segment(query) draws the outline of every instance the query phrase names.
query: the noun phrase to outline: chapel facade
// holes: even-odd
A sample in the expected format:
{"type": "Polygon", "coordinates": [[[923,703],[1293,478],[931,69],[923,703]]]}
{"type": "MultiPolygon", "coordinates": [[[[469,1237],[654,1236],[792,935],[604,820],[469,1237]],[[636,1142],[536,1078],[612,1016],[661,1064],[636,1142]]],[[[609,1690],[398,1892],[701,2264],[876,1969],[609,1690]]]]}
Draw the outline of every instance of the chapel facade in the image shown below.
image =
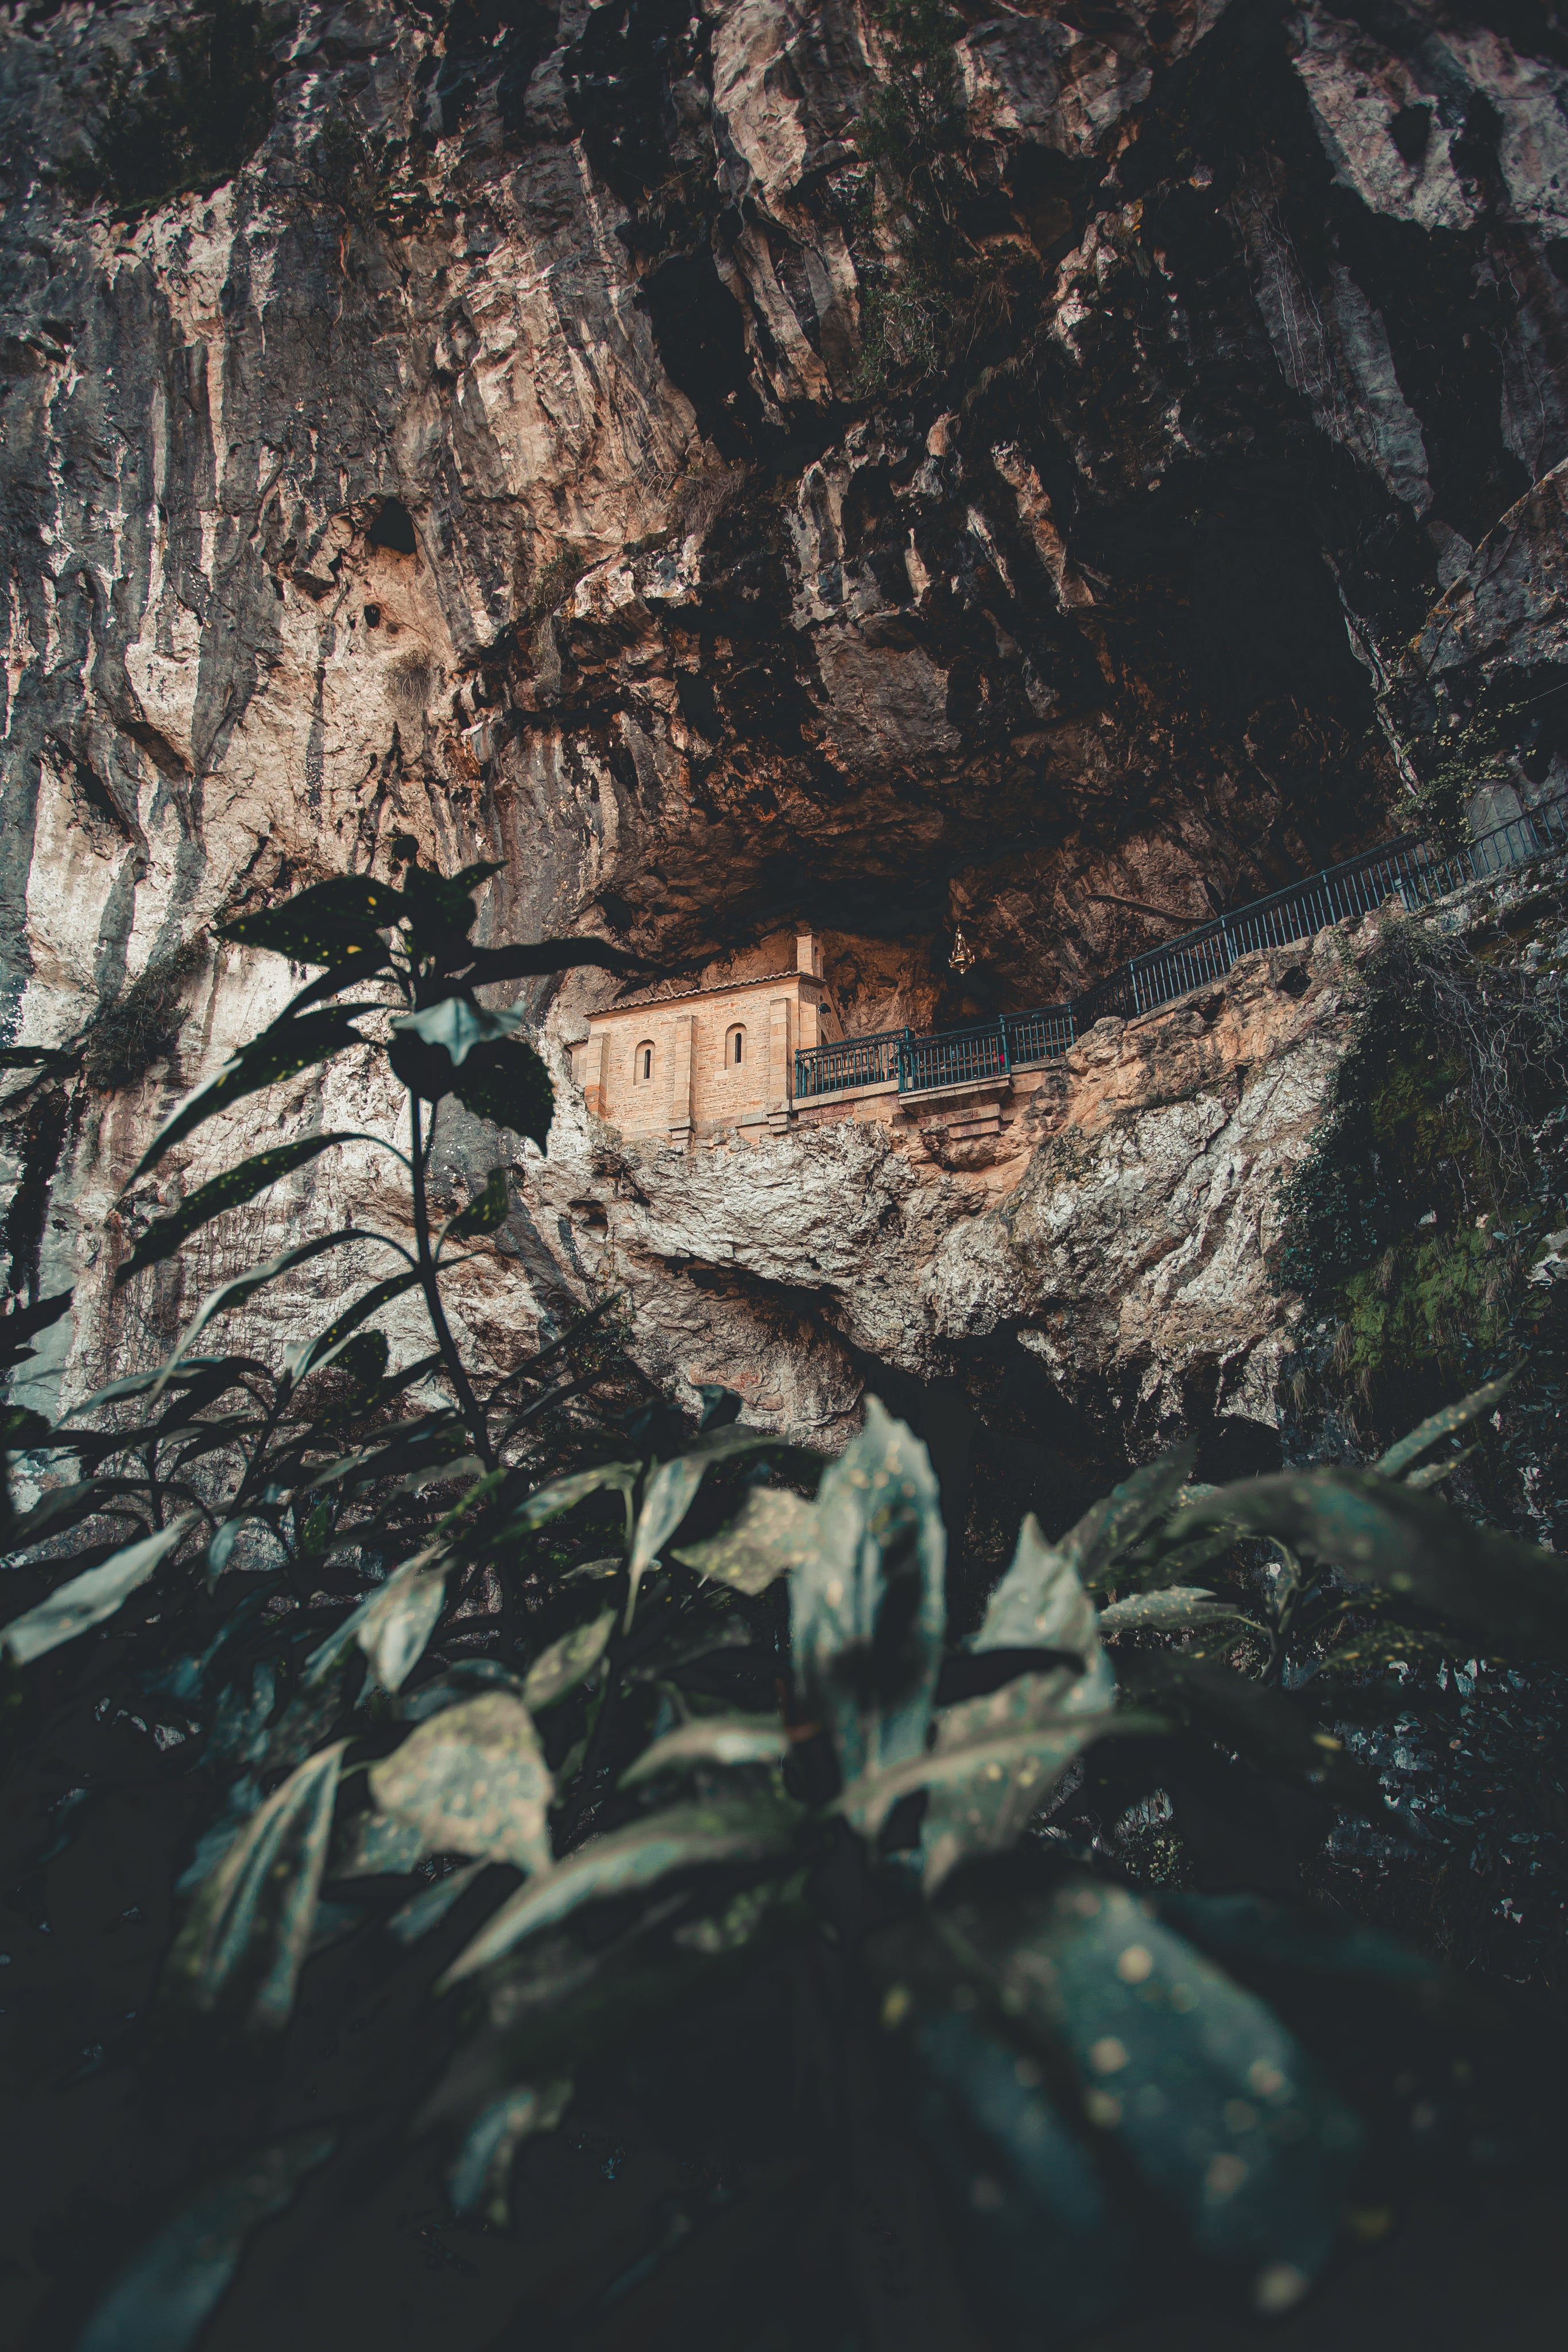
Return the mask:
{"type": "Polygon", "coordinates": [[[813,934],[797,937],[794,968],[681,993],[612,1005],[589,1015],[589,1037],[573,1047],[573,1074],[591,1112],[629,1137],[656,1138],[677,1146],[725,1130],[754,1135],[785,1130],[791,1119],[796,1052],[841,1040],[843,1029],[813,934]]]}

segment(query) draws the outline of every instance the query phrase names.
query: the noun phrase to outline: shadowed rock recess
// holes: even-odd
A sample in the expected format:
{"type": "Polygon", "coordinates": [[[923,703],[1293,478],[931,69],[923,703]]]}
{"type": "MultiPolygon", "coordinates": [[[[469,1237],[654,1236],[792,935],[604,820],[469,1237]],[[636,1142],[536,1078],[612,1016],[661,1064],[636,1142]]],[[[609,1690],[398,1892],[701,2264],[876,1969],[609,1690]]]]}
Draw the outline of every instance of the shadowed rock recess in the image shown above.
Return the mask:
{"type": "MultiPolygon", "coordinates": [[[[250,79],[217,132],[136,130],[174,11],[72,1],[8,19],[3,72],[0,442],[6,555],[1,946],[8,1036],[52,1045],[110,1009],[150,1005],[145,1066],[101,1054],[12,1126],[11,1286],[78,1288],[29,1372],[41,1402],[148,1360],[204,1287],[385,1183],[372,1155],[327,1160],[116,1297],[120,1185],[167,1108],[287,998],[282,967],[209,942],[214,924],[330,871],[378,869],[399,830],[444,866],[501,857],[481,923],[491,940],[588,929],[653,958],[667,992],[775,971],[778,940],[811,929],[848,1033],[977,1019],[1078,992],[1126,955],[1398,829],[1440,740],[1511,697],[1492,788],[1538,799],[1568,780],[1563,492],[1568,457],[1568,36],[1535,0],[1051,5],[958,9],[945,247],[922,230],[918,177],[862,162],[868,109],[934,70],[875,7],[737,0],[471,0],[258,14],[250,79]],[[914,333],[934,249],[961,256],[914,333]]],[[[1098,1027],[981,1148],[927,1118],[632,1144],[589,1116],[567,1056],[615,983],[580,975],[536,1001],[560,1097],[547,1160],[445,1108],[438,1179],[455,1201],[497,1156],[516,1164],[513,1217],[461,1295],[469,1343],[503,1360],[612,1282],[630,1293],[633,1346],[661,1380],[733,1385],[752,1419],[836,1444],[871,1383],[922,1422],[955,1496],[970,1463],[1007,1461],[1010,1482],[975,1480],[976,1541],[1036,1500],[1060,1523],[1113,1465],[1191,1426],[1213,1475],[1279,1460],[1279,1373],[1295,1311],[1268,1262],[1276,1176],[1302,1155],[1345,1035],[1354,940],[1270,954],[1142,1027],[1098,1027]]],[[[390,1120],[351,1057],[216,1121],[159,1174],[165,1193],[283,1129],[390,1120]]],[[[306,1286],[256,1302],[258,1345],[321,1311],[306,1286]]]]}

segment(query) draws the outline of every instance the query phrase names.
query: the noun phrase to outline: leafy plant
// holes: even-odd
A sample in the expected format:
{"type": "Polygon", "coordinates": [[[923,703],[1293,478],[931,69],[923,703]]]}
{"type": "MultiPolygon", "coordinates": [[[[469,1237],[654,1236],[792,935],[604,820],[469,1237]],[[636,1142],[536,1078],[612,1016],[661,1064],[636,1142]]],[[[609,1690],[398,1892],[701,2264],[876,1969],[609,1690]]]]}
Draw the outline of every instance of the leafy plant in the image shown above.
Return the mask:
{"type": "Polygon", "coordinates": [[[588,550],[568,543],[559,548],[534,574],[524,598],[520,617],[527,622],[538,621],[561,606],[595,560],[588,550]]]}
{"type": "MultiPolygon", "coordinates": [[[[1183,1463],[1156,1465],[1051,1547],[1030,1522],[977,1635],[957,1654],[944,1644],[940,1502],[922,1448],[873,1402],[864,1433],[824,1475],[816,1502],[749,1489],[742,1570],[722,1536],[672,1547],[705,1474],[771,1445],[764,1433],[721,1428],[662,1465],[614,1460],[537,1488],[493,1526],[482,1556],[503,1562],[529,1532],[611,1495],[625,1505],[622,1550],[561,1576],[589,1613],[517,1674],[470,1654],[418,1680],[416,1666],[498,1489],[477,1477],[427,1546],[318,1640],[270,1728],[271,1684],[248,1708],[242,1675],[207,1735],[251,1770],[248,1794],[198,1847],[193,1900],[167,1966],[168,1998],[267,2032],[287,2023],[309,1953],[340,1920],[417,1944],[463,1904],[469,1913],[437,1983],[467,2028],[417,2121],[446,2143],[453,2203],[505,2223],[518,2151],[688,2034],[695,2010],[736,2068],[757,2070],[747,1986],[783,1981],[835,2047],[852,2097],[920,2151],[946,2191],[967,2290],[1011,2335],[1050,2294],[1070,2329],[1108,2315],[1130,2291],[1133,2232],[1152,2216],[1266,2310],[1293,2302],[1330,2254],[1347,2198],[1383,2194],[1400,2170],[1399,2134],[1429,2110],[1449,2136],[1473,2125],[1481,2082],[1457,2091],[1439,2019],[1455,1999],[1431,1968],[1373,1937],[1239,1899],[1136,1895],[1034,1841],[1017,1843],[1091,1741],[1158,1728],[1121,1705],[1082,1577],[1120,1577],[1140,1551],[1181,1563],[1211,1524],[1271,1526],[1361,1558],[1351,1486],[1320,1479],[1312,1502],[1247,1487],[1190,1501],[1171,1519],[1183,1463]],[[749,1631],[740,1590],[788,1576],[793,1664],[782,1716],[737,1709],[689,1675],[749,1631]],[[1388,2044],[1373,2068],[1312,2054],[1289,2017],[1302,1981],[1376,2007],[1388,2044]],[[489,1864],[523,1875],[475,1920],[468,1898],[489,1864]],[[409,1874],[440,1855],[444,1874],[409,1896],[409,1874]],[[343,1665],[359,1651],[368,1667],[356,1705],[343,1665]],[[636,1583],[657,1572],[662,1603],[639,1601],[636,1583]]],[[[256,2151],[218,2202],[238,2234],[280,2204],[352,2120],[256,2151]]],[[[110,2288],[96,2326],[143,2293],[179,2294],[210,2230],[208,2190],[110,2288]]],[[[1375,1554],[1360,1563],[1397,1587],[1407,1559],[1429,1598],[1427,1552],[1405,1543],[1397,1485],[1372,1496],[1375,1554]]],[[[790,2133],[819,2187],[852,2191],[855,2145],[834,2147],[831,2116],[811,2111],[790,2133]]],[[[661,2269],[591,2289],[573,2317],[586,2324],[661,2269]]],[[[23,1654],[68,1638],[35,1611],[10,1630],[23,1654]]],[[[666,2257],[712,2210],[666,2234],[666,2257]]],[[[140,1560],[136,1590],[163,1564],[140,1560]]]]}
{"type": "MultiPolygon", "coordinates": [[[[1364,971],[1354,1029],[1307,1155],[1282,1190],[1277,1275],[1301,1293],[1304,1309],[1285,1387],[1288,1450],[1299,1460],[1353,1446],[1375,1460],[1396,1433],[1463,1386],[1493,1394],[1452,1465],[1452,1488],[1469,1514],[1562,1544],[1568,1528],[1560,1425],[1568,1381],[1568,1290],[1535,1272],[1549,1235],[1564,1223],[1563,930],[1560,893],[1549,885],[1503,923],[1477,920],[1467,934],[1414,919],[1386,919],[1364,971]]],[[[1396,1847],[1375,1832],[1343,1827],[1317,1874],[1327,1894],[1429,1942],[1466,1968],[1498,1971],[1548,1994],[1560,1984],[1568,1874],[1561,1782],[1547,1759],[1560,1744],[1568,1683],[1549,1652],[1495,1659],[1479,1627],[1461,1652],[1385,1628],[1375,1640],[1376,1708],[1355,1704],[1346,1745],[1385,1781],[1416,1835],[1396,1847]]],[[[1353,1620],[1343,1626],[1325,1668],[1354,1686],[1363,1649],[1353,1620]]]]}
{"type": "MultiPolygon", "coordinates": [[[[956,2270],[939,2294],[967,2299],[1000,2342],[1033,2340],[1044,2301],[1071,2335],[1136,2293],[1135,2243],[1275,2311],[1306,2291],[1354,2210],[1394,2193],[1424,2147],[1538,2158],[1538,2083],[1433,1966],[1364,1930],[1239,1895],[1132,1886],[1074,1827],[1072,1776],[1103,1758],[1127,1804],[1152,1799],[1187,1759],[1364,1813],[1382,1804],[1328,1727],[1391,1642],[1454,1639],[1531,1656],[1568,1647],[1568,1589],[1554,1558],[1468,1528],[1431,1495],[1432,1462],[1497,1401],[1484,1392],[1427,1422],[1369,1473],[1330,1471],[1194,1489],[1186,1449],[1137,1472],[1053,1545],[1031,1518],[972,1639],[947,1639],[941,1500],[924,1448],[873,1400],[861,1434],[828,1465],[738,1423],[719,1393],[696,1436],[653,1409],[575,1431],[576,1464],[548,1466],[538,1433],[599,1383],[591,1316],[505,1381],[483,1384],[462,1364],[442,1299],[442,1278],[507,1219],[505,1171],[434,1233],[425,1181],[434,1119],[448,1095],[543,1140],[550,1099],[542,1065],[480,987],[617,954],[591,940],[476,949],[472,891],[494,868],[429,875],[402,845],[400,883],[346,876],[229,927],[229,937],[320,967],[280,1017],[173,1116],[144,1155],[134,1186],[220,1108],[353,1046],[378,1045],[407,1091],[410,1231],[317,1234],[214,1290],[159,1367],[119,1380],[52,1428],[24,1416],[12,1444],[80,1475],[44,1487],[5,1533],[23,1602],[0,1632],[18,1772],[49,1725],[154,1720],[180,1761],[180,1906],[155,2020],[131,2044],[150,2082],[182,2045],[256,2118],[218,2179],[192,2184],[106,2286],[81,2343],[193,2343],[260,2222],[298,2196],[343,2212],[372,2195],[390,2138],[439,2149],[453,2209],[505,2228],[519,2168],[565,2164],[572,2132],[630,2108],[685,2183],[630,2246],[620,2218],[601,2222],[604,2260],[545,2268],[524,2300],[567,2342],[614,2317],[629,2343],[663,2341],[662,2296],[712,2318],[707,2341],[745,2343],[758,2271],[800,2276],[800,2332],[820,2334],[827,2297],[854,2342],[886,2340],[898,2301],[862,2238],[942,2206],[956,2270]],[[273,1365],[205,1352],[224,1318],[294,1269],[350,1245],[389,1252],[392,1266],[273,1365]],[[340,1986],[364,1990],[339,2031],[374,2052],[310,2127],[257,2091],[256,2046],[287,2035],[329,1948],[340,1986]],[[395,1373],[375,1313],[417,1292],[434,1345],[395,1373]]],[[[142,1225],[120,1273],[128,1282],[335,1138],[262,1151],[142,1225]]],[[[57,1296],[0,1325],[13,1363],[68,1303],[57,1296]]],[[[44,1860],[79,1832],[90,1784],[47,1810],[44,1860]]]]}
{"type": "Polygon", "coordinates": [[[1364,971],[1356,1025],[1307,1155],[1281,1187],[1275,1271],[1307,1307],[1296,1376],[1296,1404],[1303,1418],[1326,1402],[1364,1436],[1368,1452],[1460,1383],[1479,1384],[1519,1366],[1501,1423],[1473,1465],[1493,1513],[1517,1518],[1526,1496],[1538,1524],[1556,1496],[1554,1427],[1563,1392],[1563,1312],[1552,1286],[1529,1279],[1545,1235],[1563,1222],[1563,1088],[1568,1082],[1568,1030],[1561,921],[1548,901],[1526,912],[1531,929],[1521,942],[1504,930],[1473,940],[1410,919],[1386,919],[1364,971]]]}
{"type": "Polygon", "coordinates": [[[1431,739],[1423,761],[1423,774],[1414,807],[1425,830],[1449,850],[1458,849],[1472,837],[1467,803],[1486,783],[1510,781],[1509,757],[1527,741],[1531,730],[1525,716],[1534,698],[1510,692],[1501,685],[1483,692],[1473,709],[1462,719],[1456,711],[1450,730],[1431,739]]]}

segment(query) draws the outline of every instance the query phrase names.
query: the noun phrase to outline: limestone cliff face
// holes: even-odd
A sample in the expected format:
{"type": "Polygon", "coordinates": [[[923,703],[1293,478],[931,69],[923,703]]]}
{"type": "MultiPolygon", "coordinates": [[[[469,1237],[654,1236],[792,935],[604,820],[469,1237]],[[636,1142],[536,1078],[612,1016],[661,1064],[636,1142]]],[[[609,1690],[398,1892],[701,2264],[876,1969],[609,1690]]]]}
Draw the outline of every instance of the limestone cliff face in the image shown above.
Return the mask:
{"type": "Polygon", "coordinates": [[[848,1120],[774,1139],[718,1138],[688,1152],[627,1141],[594,1122],[561,1116],[548,1160],[528,1163],[522,1188],[540,1230],[553,1230],[584,1276],[624,1288],[647,1360],[677,1389],[718,1380],[745,1395],[752,1420],[828,1439],[855,1409],[868,1366],[932,1384],[954,1379],[1042,1428],[1075,1426],[1091,1451],[1113,1455],[1119,1442],[1139,1451],[1189,1426],[1247,1423],[1264,1444],[1291,1316],[1268,1273],[1277,1182],[1303,1150],[1354,1001],[1354,961],[1327,933],[1316,945],[1245,958],[1221,988],[1134,1024],[1103,1020],[1020,1103],[981,1167],[950,1167],[936,1113],[887,1125],[848,1120]]]}
{"type": "MultiPolygon", "coordinates": [[[[884,19],[852,0],[305,5],[277,27],[272,128],[234,176],[118,218],[59,180],[106,51],[139,71],[167,12],[67,1],[11,20],[0,82],[0,477],[7,539],[1,954],[10,1035],[52,1044],[219,919],[334,868],[372,866],[388,834],[411,828],[443,863],[503,856],[484,919],[492,939],[580,926],[710,973],[781,924],[823,936],[852,1027],[988,1013],[1079,987],[1167,929],[1356,847],[1395,824],[1420,733],[1462,719],[1481,683],[1513,665],[1539,698],[1565,661],[1561,470],[1568,459],[1568,42],[1551,5],[1270,0],[962,10],[963,235],[995,298],[930,370],[867,367],[880,303],[901,273],[899,205],[858,163],[855,130],[879,84],[907,70],[884,19]],[[950,923],[961,916],[978,964],[949,971],[950,923]]],[[[756,1412],[831,1431],[876,1368],[957,1381],[990,1414],[1092,1423],[1113,1451],[1187,1416],[1264,1430],[1284,1308],[1261,1256],[1271,1168],[1306,1130],[1336,1045],[1333,976],[1314,962],[1299,998],[1261,970],[1154,1034],[1095,1033],[988,1170],[882,1132],[835,1128],[758,1150],[645,1159],[586,1124],[565,1096],[491,1277],[475,1278],[475,1343],[505,1354],[601,1273],[628,1284],[640,1346],[666,1372],[733,1381],[756,1412]]],[[[179,1043],[132,1086],[76,1083],[15,1123],[10,1281],[79,1284],[46,1378],[86,1379],[150,1344],[181,1310],[177,1288],[111,1308],[104,1217],[156,1121],[277,1000],[272,978],[237,954],[209,956],[184,982],[179,1043]]],[[[236,1149],[283,1120],[375,1124],[391,1105],[362,1097],[351,1120],[318,1087],[269,1102],[203,1152],[236,1149]]],[[[1520,781],[1542,791],[1566,770],[1562,698],[1531,703],[1520,781]]],[[[268,1214],[326,1214],[332,1185],[373,1191],[373,1154],[268,1214]]],[[[446,1181],[461,1190],[496,1138],[448,1127],[446,1181]]],[[[578,981],[538,1009],[559,1045],[592,999],[578,981]]],[[[267,1218],[212,1240],[213,1265],[256,1255],[267,1218]]]]}

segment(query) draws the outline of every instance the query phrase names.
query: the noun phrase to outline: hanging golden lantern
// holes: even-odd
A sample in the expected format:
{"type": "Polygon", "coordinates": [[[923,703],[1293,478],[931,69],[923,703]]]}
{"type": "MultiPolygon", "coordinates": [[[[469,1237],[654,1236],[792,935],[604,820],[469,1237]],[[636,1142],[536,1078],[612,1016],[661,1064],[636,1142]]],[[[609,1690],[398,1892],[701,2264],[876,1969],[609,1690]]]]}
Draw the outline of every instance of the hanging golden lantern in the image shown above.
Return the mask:
{"type": "Polygon", "coordinates": [[[976,961],[975,952],[967,940],[961,927],[956,925],[949,958],[950,970],[962,973],[972,967],[976,961]]]}

